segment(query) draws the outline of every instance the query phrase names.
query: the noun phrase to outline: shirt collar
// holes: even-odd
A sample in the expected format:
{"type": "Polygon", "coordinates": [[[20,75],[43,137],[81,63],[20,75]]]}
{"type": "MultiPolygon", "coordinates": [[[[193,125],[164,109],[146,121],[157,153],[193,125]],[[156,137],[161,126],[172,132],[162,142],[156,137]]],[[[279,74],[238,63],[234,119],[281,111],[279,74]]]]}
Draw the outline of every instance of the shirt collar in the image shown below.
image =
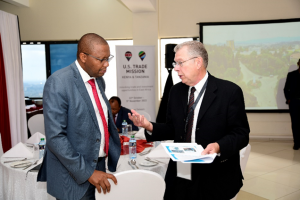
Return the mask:
{"type": "MultiPolygon", "coordinates": [[[[201,92],[200,91],[204,85],[206,81],[208,78],[208,73],[206,70],[206,73],[203,79],[201,80],[194,86],[197,92],[201,92]]],[[[191,86],[190,89],[192,88],[191,86]]]]}
{"type": "Polygon", "coordinates": [[[90,79],[96,79],[94,77],[90,77],[86,71],[84,71],[84,70],[79,63],[77,59],[75,62],[75,63],[83,80],[84,83],[88,82],[90,79]]]}

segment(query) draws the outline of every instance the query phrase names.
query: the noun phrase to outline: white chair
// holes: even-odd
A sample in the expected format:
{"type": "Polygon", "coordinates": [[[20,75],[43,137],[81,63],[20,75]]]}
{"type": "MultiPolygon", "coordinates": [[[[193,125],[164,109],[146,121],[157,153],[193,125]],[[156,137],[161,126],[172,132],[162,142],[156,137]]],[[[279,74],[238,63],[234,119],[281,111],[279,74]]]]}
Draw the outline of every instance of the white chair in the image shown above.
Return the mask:
{"type": "Polygon", "coordinates": [[[240,163],[242,172],[244,172],[249,156],[251,150],[251,146],[249,143],[247,146],[243,148],[240,152],[240,163]]]}
{"type": "Polygon", "coordinates": [[[96,190],[95,194],[96,200],[116,200],[120,199],[125,200],[162,200],[164,195],[165,187],[165,183],[163,178],[158,174],[154,172],[146,170],[130,170],[114,174],[118,182],[116,186],[112,180],[108,179],[111,185],[110,193],[103,194],[103,192],[100,193],[96,190]]]}
{"type": "Polygon", "coordinates": [[[141,115],[145,115],[143,116],[149,121],[151,121],[151,117],[150,116],[147,112],[143,111],[139,111],[137,112],[141,115]]]}
{"type": "Polygon", "coordinates": [[[45,135],[44,118],[43,114],[37,114],[35,115],[30,118],[29,117],[28,123],[28,127],[30,131],[31,135],[32,135],[37,132],[39,132],[45,135]]]}
{"type": "MultiPolygon", "coordinates": [[[[249,144],[241,150],[240,151],[240,161],[241,171],[244,172],[249,156],[251,149],[251,145],[249,144]]],[[[236,195],[233,199],[230,200],[236,200],[236,196],[237,197],[236,195]]]]}

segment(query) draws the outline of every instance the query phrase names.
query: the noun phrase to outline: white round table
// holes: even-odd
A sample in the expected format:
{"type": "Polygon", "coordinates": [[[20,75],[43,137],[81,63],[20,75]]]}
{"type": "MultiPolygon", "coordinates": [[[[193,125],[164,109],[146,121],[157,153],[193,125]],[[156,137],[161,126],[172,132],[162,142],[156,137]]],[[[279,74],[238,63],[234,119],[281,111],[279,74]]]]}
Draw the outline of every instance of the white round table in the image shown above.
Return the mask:
{"type": "MultiPolygon", "coordinates": [[[[14,168],[10,167],[11,163],[4,163],[4,161],[13,159],[4,158],[1,155],[0,172],[0,199],[11,200],[55,200],[55,198],[48,194],[46,187],[47,187],[45,182],[37,182],[37,171],[31,172],[32,171],[26,172],[32,167],[25,170],[21,168],[14,168]]],[[[160,174],[164,179],[166,171],[168,165],[169,159],[161,159],[159,160],[165,163],[160,163],[154,166],[148,167],[142,166],[138,164],[143,162],[147,155],[143,156],[137,155],[136,164],[140,169],[149,170],[160,174]]],[[[129,155],[121,155],[118,166],[116,172],[111,173],[113,174],[128,170],[133,170],[128,163],[129,159],[129,155]]],[[[112,172],[107,171],[108,174],[112,172]]]]}

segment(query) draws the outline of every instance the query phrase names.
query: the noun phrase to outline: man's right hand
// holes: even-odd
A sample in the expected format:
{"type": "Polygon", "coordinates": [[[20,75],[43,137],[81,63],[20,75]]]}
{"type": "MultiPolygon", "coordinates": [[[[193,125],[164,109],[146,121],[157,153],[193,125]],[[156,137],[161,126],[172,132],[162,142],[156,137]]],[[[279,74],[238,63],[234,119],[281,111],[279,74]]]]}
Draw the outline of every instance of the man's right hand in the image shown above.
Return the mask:
{"type": "Polygon", "coordinates": [[[153,128],[152,122],[151,124],[143,115],[141,115],[134,110],[132,108],[131,113],[128,113],[128,115],[129,119],[133,122],[135,126],[142,127],[151,132],[152,132],[153,128]],[[132,112],[132,116],[131,114],[132,112]]]}
{"type": "Polygon", "coordinates": [[[90,183],[96,187],[99,193],[101,193],[101,187],[102,189],[104,194],[106,194],[106,192],[110,193],[111,186],[108,180],[109,179],[113,180],[114,183],[117,184],[117,180],[114,175],[103,172],[102,171],[94,170],[93,174],[91,176],[88,180],[90,183]]]}

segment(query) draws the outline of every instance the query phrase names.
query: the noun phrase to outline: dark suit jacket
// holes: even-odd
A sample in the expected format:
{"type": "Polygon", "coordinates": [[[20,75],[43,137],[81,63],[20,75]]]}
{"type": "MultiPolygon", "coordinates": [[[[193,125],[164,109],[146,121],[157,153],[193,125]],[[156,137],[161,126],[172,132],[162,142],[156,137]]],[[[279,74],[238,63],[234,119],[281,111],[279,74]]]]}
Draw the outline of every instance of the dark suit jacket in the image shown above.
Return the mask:
{"type": "MultiPolygon", "coordinates": [[[[240,163],[239,150],[246,146],[249,141],[249,133],[250,131],[247,119],[242,91],[238,86],[233,83],[219,79],[209,75],[207,87],[201,104],[196,127],[196,142],[204,148],[211,143],[217,142],[220,146],[221,156],[216,158],[212,164],[192,164],[192,181],[185,180],[177,177],[177,168],[176,163],[170,160],[165,179],[166,185],[165,199],[200,199],[217,200],[230,199],[234,197],[242,186],[242,181],[243,177],[240,167],[240,163]]],[[[165,124],[159,124],[153,123],[153,129],[152,136],[145,132],[146,137],[148,141],[171,140],[178,143],[183,142],[184,134],[185,119],[187,111],[188,94],[189,86],[182,83],[177,83],[171,90],[168,104],[167,119],[165,124]]]]}
{"type": "Polygon", "coordinates": [[[122,123],[125,119],[128,124],[132,124],[132,129],[133,131],[137,131],[139,130],[137,126],[136,127],[130,119],[129,120],[128,113],[132,113],[131,112],[130,110],[126,108],[121,106],[120,110],[119,110],[116,122],[116,125],[119,130],[120,134],[122,131],[122,123]]]}
{"type": "Polygon", "coordinates": [[[288,73],[285,85],[284,90],[285,97],[287,101],[296,98],[300,99],[300,75],[299,70],[296,70],[288,73]]]}
{"type": "MultiPolygon", "coordinates": [[[[89,186],[88,178],[91,176],[95,169],[98,161],[100,147],[101,137],[100,130],[93,105],[89,95],[79,72],[74,61],[70,66],[68,66],[56,72],[49,77],[44,87],[43,102],[46,142],[47,140],[43,163],[38,175],[38,181],[47,181],[47,192],[58,199],[71,200],[81,199],[87,190],[89,186]]],[[[96,79],[103,98],[108,108],[108,128],[110,133],[108,159],[108,170],[114,172],[120,155],[120,142],[116,127],[113,120],[110,105],[105,94],[105,80],[101,77],[96,79]]]]}

